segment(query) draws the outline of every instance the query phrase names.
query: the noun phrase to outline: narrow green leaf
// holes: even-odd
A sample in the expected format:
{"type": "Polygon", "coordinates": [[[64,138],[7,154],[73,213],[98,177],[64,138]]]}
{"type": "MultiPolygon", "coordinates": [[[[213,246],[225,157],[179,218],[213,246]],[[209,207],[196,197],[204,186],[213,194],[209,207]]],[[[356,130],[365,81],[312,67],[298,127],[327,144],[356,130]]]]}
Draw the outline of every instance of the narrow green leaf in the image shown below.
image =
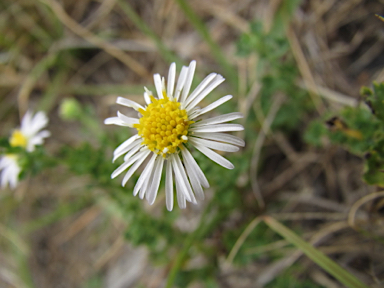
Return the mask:
{"type": "Polygon", "coordinates": [[[184,0],[177,0],[177,2],[184,13],[194,27],[211,49],[212,54],[216,59],[216,61],[220,64],[233,88],[237,90],[238,80],[236,71],[232,65],[227,61],[227,57],[223,53],[220,47],[212,38],[209,31],[202,20],[198,16],[193,10],[190,6],[189,2],[184,0]]]}
{"type": "Polygon", "coordinates": [[[337,279],[342,283],[348,287],[353,288],[369,288],[358,279],[336,263],[327,256],[317,249],[310,244],[305,241],[285,226],[271,217],[265,216],[263,219],[266,224],[272,229],[298,248],[317,264],[330,274],[337,279]]]}

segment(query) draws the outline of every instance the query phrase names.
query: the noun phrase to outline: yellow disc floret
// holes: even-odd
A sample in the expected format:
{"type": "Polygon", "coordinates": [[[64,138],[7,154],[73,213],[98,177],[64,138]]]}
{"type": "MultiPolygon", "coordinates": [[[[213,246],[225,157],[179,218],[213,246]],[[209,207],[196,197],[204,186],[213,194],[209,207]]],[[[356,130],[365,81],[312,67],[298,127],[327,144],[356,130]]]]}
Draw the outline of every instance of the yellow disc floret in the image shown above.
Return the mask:
{"type": "Polygon", "coordinates": [[[12,134],[9,140],[10,145],[13,147],[21,147],[25,148],[27,145],[27,139],[20,130],[15,130],[12,134]]]}
{"type": "Polygon", "coordinates": [[[165,156],[177,152],[177,148],[181,146],[184,143],[188,141],[188,129],[190,124],[194,123],[194,121],[189,121],[186,109],[180,109],[180,103],[175,100],[170,100],[165,94],[163,99],[155,99],[152,95],[151,98],[152,103],[148,105],[146,109],[139,109],[139,112],[144,116],[139,119],[139,124],[132,125],[138,130],[138,134],[143,138],[143,144],[147,146],[152,152],[165,156]]]}

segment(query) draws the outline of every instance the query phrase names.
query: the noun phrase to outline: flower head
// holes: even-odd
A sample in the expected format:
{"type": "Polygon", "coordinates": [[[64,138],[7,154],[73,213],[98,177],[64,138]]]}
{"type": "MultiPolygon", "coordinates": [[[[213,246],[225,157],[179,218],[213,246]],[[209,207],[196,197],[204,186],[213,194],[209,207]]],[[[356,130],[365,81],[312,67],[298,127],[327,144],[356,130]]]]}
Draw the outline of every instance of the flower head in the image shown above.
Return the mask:
{"type": "MultiPolygon", "coordinates": [[[[50,132],[46,130],[41,131],[48,123],[48,119],[44,112],[39,112],[32,116],[31,112],[28,111],[24,116],[21,123],[21,127],[19,129],[15,129],[9,139],[9,143],[11,147],[20,147],[28,152],[31,152],[35,150],[35,146],[43,144],[44,138],[45,138],[50,136],[50,132]]],[[[16,154],[6,154],[0,157],[0,184],[1,188],[5,188],[9,184],[10,188],[14,189],[18,183],[20,173],[22,169],[18,163],[19,158],[20,156],[16,154]]]]}
{"type": "Polygon", "coordinates": [[[43,144],[45,138],[50,137],[50,132],[46,130],[39,131],[46,127],[48,123],[48,119],[44,112],[40,112],[36,113],[33,117],[29,110],[24,116],[21,123],[21,128],[14,130],[9,140],[10,145],[13,147],[21,147],[30,152],[34,151],[35,146],[43,144]]]}
{"type": "Polygon", "coordinates": [[[121,184],[124,186],[132,175],[147,158],[149,159],[134,188],[133,195],[138,195],[142,200],[145,196],[149,203],[153,204],[157,195],[163,169],[165,165],[165,182],[166,204],[168,210],[172,210],[173,206],[174,194],[173,190],[175,181],[177,200],[180,208],[186,208],[186,201],[197,204],[197,200],[204,199],[203,187],[208,188],[209,184],[204,174],[190,152],[188,147],[193,146],[213,161],[228,169],[234,169],[233,164],[211,149],[229,152],[239,151],[239,146],[244,146],[244,141],[237,137],[221,132],[239,131],[244,129],[240,124],[222,124],[242,117],[241,113],[235,112],[203,120],[203,115],[231,99],[231,95],[225,96],[203,108],[197,106],[209,93],[225,80],[220,74],[212,73],[207,76],[193,92],[189,94],[196,65],[196,61],[192,61],[188,67],[183,67],[176,84],[176,64],[172,63],[169,70],[167,86],[164,79],[158,74],[153,75],[157,94],[157,98],[146,87],[144,93],[145,107],[129,99],[118,97],[116,103],[135,109],[139,114],[139,118],[132,118],[118,112],[116,117],[107,118],[104,123],[136,128],[137,134],[131,137],[115,149],[113,161],[125,154],[124,163],[113,172],[110,177],[114,178],[128,169],[121,184]]]}
{"type": "Polygon", "coordinates": [[[21,169],[17,161],[17,155],[11,154],[7,154],[0,157],[0,168],[1,174],[0,181],[0,185],[3,189],[9,184],[10,188],[12,189],[16,188],[16,187],[18,183],[18,178],[21,171],[21,169]]]}

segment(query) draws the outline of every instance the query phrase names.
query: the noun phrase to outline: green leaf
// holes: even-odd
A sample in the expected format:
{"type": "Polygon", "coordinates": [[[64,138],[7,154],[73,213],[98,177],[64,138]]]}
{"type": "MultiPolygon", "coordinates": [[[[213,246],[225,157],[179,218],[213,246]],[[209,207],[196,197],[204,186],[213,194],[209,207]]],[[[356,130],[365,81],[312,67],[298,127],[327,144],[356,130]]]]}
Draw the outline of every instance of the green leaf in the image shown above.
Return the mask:
{"type": "Polygon", "coordinates": [[[375,83],[374,81],[373,85],[374,87],[373,91],[370,89],[366,87],[361,88],[361,93],[369,107],[370,107],[372,112],[376,117],[382,121],[384,121],[384,83],[375,83]]]}
{"type": "Polygon", "coordinates": [[[292,231],[282,224],[271,217],[265,215],[264,221],[268,226],[283,237],[288,241],[294,245],[304,253],[312,260],[330,274],[337,279],[342,283],[348,287],[353,288],[369,288],[353,275],[343,268],[336,263],[323,253],[301,238],[292,231]]]}

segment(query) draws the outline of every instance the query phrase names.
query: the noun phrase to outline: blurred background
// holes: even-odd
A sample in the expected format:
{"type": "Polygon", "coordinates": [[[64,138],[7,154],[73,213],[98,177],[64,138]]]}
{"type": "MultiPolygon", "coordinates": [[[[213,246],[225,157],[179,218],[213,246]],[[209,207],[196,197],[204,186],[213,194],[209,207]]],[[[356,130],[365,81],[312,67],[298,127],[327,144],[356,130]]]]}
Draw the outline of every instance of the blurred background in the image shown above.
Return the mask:
{"type": "Polygon", "coordinates": [[[0,8],[0,136],[7,139],[27,110],[46,112],[50,120],[48,128],[52,133],[15,190],[0,190],[0,287],[66,288],[71,287],[97,288],[160,287],[345,287],[260,219],[266,214],[283,223],[370,287],[384,287],[384,236],[383,221],[384,205],[381,194],[383,161],[372,157],[373,135],[382,128],[360,94],[361,87],[384,81],[384,22],[374,15],[384,13],[383,1],[359,0],[340,1],[324,0],[237,0],[175,0],[153,1],[121,0],[1,0],[0,8]],[[104,119],[115,115],[119,107],[114,104],[118,95],[143,103],[144,86],[155,92],[152,75],[157,72],[166,77],[170,63],[177,62],[177,71],[192,60],[198,61],[193,88],[210,72],[221,73],[227,80],[205,99],[204,106],[229,93],[235,97],[219,109],[220,114],[239,111],[245,116],[240,122],[246,129],[237,135],[247,142],[243,150],[227,157],[235,166],[235,170],[225,170],[195,151],[194,155],[211,184],[204,202],[167,212],[163,185],[153,207],[131,195],[137,175],[121,188],[121,178],[110,180],[110,173],[120,165],[111,163],[113,150],[134,132],[121,127],[104,126],[104,119]]]}

